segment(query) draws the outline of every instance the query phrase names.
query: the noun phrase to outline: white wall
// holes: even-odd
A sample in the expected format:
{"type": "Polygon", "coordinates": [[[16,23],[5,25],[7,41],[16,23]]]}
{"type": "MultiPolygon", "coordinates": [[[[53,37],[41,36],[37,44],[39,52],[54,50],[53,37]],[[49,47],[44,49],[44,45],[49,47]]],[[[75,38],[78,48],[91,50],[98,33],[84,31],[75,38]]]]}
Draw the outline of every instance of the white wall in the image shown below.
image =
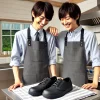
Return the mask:
{"type": "MultiPolygon", "coordinates": [[[[0,0],[0,20],[4,20],[2,19],[9,20],[7,19],[11,20],[24,21],[31,21],[31,9],[34,4],[33,2],[22,0],[0,0]]],[[[97,7],[97,0],[87,0],[83,2],[78,4],[80,7],[82,12],[84,12],[95,7],[96,5],[97,7]]],[[[56,26],[58,29],[60,31],[64,29],[65,29],[61,24],[58,18],[58,9],[59,9],[58,7],[54,7],[54,11],[55,11],[53,19],[46,27],[51,26],[56,26]]]]}
{"type": "Polygon", "coordinates": [[[25,20],[30,21],[31,19],[31,9],[33,5],[33,3],[28,1],[20,0],[0,0],[0,19],[4,19],[19,20],[25,20]]]}
{"type": "MultiPolygon", "coordinates": [[[[31,22],[31,10],[34,4],[33,2],[22,0],[0,0],[0,20],[3,21],[7,21],[22,22],[27,22],[25,21],[31,22]]],[[[64,26],[63,28],[58,18],[58,9],[59,9],[58,7],[54,7],[54,16],[52,20],[53,21],[48,22],[50,23],[45,27],[45,29],[49,26],[53,26],[58,28],[59,32],[60,31],[64,29],[64,26]]],[[[0,53],[2,53],[2,49],[1,48],[2,44],[1,33],[2,35],[1,30],[0,28],[0,30],[0,53]]]]}
{"type": "MultiPolygon", "coordinates": [[[[4,20],[2,19],[7,20],[14,20],[17,21],[15,20],[20,21],[31,21],[31,10],[34,4],[33,2],[22,0],[0,0],[0,20],[4,20]]],[[[61,29],[60,26],[61,26],[60,22],[58,18],[58,7],[54,7],[54,13],[55,11],[53,19],[48,25],[48,26],[45,27],[51,26],[55,26],[60,30],[61,29]]]]}

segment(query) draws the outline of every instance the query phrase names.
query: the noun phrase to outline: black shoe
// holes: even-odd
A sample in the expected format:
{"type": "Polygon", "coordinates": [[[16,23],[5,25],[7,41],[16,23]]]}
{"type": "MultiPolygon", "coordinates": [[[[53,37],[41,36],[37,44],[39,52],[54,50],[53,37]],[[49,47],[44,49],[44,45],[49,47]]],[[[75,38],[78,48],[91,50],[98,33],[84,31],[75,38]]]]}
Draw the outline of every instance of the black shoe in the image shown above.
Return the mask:
{"type": "Polygon", "coordinates": [[[71,78],[64,78],[66,79],[61,80],[63,79],[58,79],[51,87],[43,91],[42,95],[46,98],[50,99],[54,99],[64,96],[65,94],[69,92],[73,89],[71,80],[69,79],[71,78]]]}
{"type": "Polygon", "coordinates": [[[33,87],[30,88],[28,92],[30,95],[34,96],[38,96],[42,95],[43,90],[47,89],[48,88],[53,84],[56,82],[57,78],[56,77],[52,77],[50,78],[44,78],[42,82],[40,82],[37,86],[33,87]]]}

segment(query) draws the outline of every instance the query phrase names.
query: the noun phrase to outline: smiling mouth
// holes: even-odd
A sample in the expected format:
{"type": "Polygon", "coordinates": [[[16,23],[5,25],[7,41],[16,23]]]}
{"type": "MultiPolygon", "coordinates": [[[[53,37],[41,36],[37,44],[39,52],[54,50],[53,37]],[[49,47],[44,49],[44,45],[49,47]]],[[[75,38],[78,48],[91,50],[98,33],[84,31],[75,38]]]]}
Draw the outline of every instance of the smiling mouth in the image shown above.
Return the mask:
{"type": "Polygon", "coordinates": [[[45,25],[39,24],[41,28],[42,27],[45,25]]]}
{"type": "Polygon", "coordinates": [[[66,24],[65,27],[69,27],[70,25],[71,24],[66,24]]]}
{"type": "Polygon", "coordinates": [[[42,25],[39,21],[38,23],[40,27],[43,27],[45,25],[42,25]]]}

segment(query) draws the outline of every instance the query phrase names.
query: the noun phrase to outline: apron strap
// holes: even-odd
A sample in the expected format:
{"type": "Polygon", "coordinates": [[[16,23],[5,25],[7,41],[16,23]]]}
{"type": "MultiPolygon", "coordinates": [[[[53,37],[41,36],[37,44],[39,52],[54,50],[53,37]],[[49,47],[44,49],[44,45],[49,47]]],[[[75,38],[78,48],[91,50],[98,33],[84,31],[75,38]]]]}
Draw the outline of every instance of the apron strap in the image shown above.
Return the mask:
{"type": "Polygon", "coordinates": [[[31,46],[31,39],[30,32],[30,28],[28,28],[27,31],[27,38],[28,42],[27,40],[28,46],[31,46]]]}
{"type": "MultiPolygon", "coordinates": [[[[80,46],[83,46],[84,42],[84,29],[82,27],[81,31],[81,35],[80,42],[80,46]]],[[[67,38],[68,32],[66,33],[65,42],[65,46],[67,46],[67,38]]]]}
{"type": "Polygon", "coordinates": [[[81,32],[80,44],[81,47],[84,46],[84,29],[82,27],[81,32]]]}
{"type": "MultiPolygon", "coordinates": [[[[28,42],[27,40],[28,46],[31,46],[31,39],[30,32],[30,28],[28,28],[27,31],[27,36],[28,42]]],[[[43,28],[44,38],[45,43],[47,46],[47,40],[46,36],[46,32],[43,28]]]]}
{"type": "Polygon", "coordinates": [[[47,46],[47,40],[46,36],[46,32],[43,28],[44,38],[45,43],[47,46]]]}
{"type": "Polygon", "coordinates": [[[65,46],[67,46],[67,38],[68,32],[66,33],[65,42],[65,46]]]}

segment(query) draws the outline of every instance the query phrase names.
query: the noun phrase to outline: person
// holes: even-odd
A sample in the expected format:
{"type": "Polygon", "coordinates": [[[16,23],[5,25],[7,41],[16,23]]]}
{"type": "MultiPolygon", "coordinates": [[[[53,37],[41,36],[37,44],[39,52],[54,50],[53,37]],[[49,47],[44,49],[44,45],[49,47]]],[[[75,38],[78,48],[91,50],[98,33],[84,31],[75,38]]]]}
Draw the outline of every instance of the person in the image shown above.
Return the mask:
{"type": "Polygon", "coordinates": [[[9,91],[10,90],[14,89],[18,87],[22,87],[23,85],[27,85],[35,83],[41,81],[46,77],[49,77],[51,73],[51,77],[54,76],[56,76],[56,65],[55,67],[56,61],[56,54],[55,41],[55,37],[49,33],[44,30],[43,27],[49,23],[50,20],[51,22],[54,12],[53,7],[50,3],[46,2],[39,1],[35,3],[31,11],[32,17],[32,23],[28,29],[25,29],[17,32],[15,35],[12,51],[11,58],[10,66],[12,66],[14,77],[15,81],[14,84],[9,87],[9,91]],[[24,66],[22,80],[20,79],[19,74],[19,68],[20,64],[24,64],[24,66]]]}
{"type": "Polygon", "coordinates": [[[72,3],[66,2],[62,4],[62,5],[59,9],[59,18],[62,24],[66,29],[65,31],[62,31],[58,34],[57,35],[58,31],[57,28],[50,26],[52,27],[48,27],[47,31],[48,31],[54,35],[55,37],[56,35],[56,44],[60,51],[63,58],[63,66],[61,76],[64,77],[70,77],[72,81],[73,84],[80,86],[82,86],[82,88],[89,89],[97,88],[98,86],[98,80],[100,72],[100,54],[96,37],[94,33],[90,31],[83,29],[79,22],[80,20],[81,15],[81,11],[78,5],[74,3],[72,3]],[[92,64],[92,66],[94,70],[93,81],[92,83],[88,83],[88,79],[86,69],[87,64],[89,60],[89,58],[91,58],[92,64]]]}

